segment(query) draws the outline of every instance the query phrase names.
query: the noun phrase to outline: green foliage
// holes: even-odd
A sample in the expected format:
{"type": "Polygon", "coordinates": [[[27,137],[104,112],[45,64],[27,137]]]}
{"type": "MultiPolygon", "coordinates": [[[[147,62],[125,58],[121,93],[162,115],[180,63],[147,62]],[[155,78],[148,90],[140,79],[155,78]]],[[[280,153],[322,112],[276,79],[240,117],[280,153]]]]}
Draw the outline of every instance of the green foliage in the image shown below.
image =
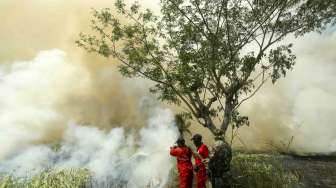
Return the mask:
{"type": "Polygon", "coordinates": [[[191,133],[189,129],[189,128],[191,125],[191,123],[185,120],[189,118],[190,118],[191,115],[186,113],[179,113],[181,114],[176,114],[175,117],[175,123],[178,129],[181,136],[183,136],[184,133],[189,133],[191,136],[191,133]]]}
{"type": "Polygon", "coordinates": [[[237,180],[237,184],[233,187],[256,188],[288,188],[294,186],[292,185],[297,185],[299,180],[297,176],[285,170],[280,162],[269,155],[243,154],[237,153],[233,158],[232,162],[232,166],[233,170],[239,177],[237,180]]]}
{"type": "Polygon", "coordinates": [[[90,52],[94,52],[105,57],[113,57],[121,62],[120,71],[123,75],[131,77],[138,76],[154,81],[154,86],[149,90],[157,95],[159,99],[165,102],[178,105],[182,104],[188,108],[184,111],[192,114],[193,118],[216,134],[221,134],[225,133],[229,124],[238,127],[248,124],[248,118],[238,113],[239,106],[254,95],[266,81],[270,80],[274,83],[292,69],[295,63],[295,56],[292,52],[292,45],[284,41],[289,35],[301,36],[311,31],[322,31],[329,24],[334,24],[336,16],[336,1],[332,0],[213,0],[161,0],[161,14],[157,16],[149,10],[142,10],[138,2],[128,7],[123,0],[117,0],[115,4],[116,12],[109,9],[93,10],[92,28],[95,34],[81,34],[77,44],[90,52]],[[119,17],[128,18],[123,23],[118,19],[119,17]],[[217,128],[214,122],[221,122],[217,128]]]}
{"type": "Polygon", "coordinates": [[[59,152],[62,146],[60,141],[55,141],[57,142],[54,142],[49,145],[51,149],[55,152],[59,152]]]}

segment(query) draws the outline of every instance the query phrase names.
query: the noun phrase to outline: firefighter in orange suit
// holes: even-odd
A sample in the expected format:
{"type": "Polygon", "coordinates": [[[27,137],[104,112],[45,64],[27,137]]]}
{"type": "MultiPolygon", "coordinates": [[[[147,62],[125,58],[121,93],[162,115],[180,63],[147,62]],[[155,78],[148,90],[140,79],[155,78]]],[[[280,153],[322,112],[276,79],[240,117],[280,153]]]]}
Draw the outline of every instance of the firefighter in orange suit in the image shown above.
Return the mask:
{"type": "Polygon", "coordinates": [[[195,167],[194,169],[196,173],[197,181],[197,188],[206,188],[206,183],[208,176],[207,178],[206,164],[203,162],[208,159],[209,155],[209,151],[207,146],[202,142],[202,136],[199,134],[195,134],[192,138],[192,139],[194,143],[197,148],[197,153],[198,154],[194,155],[195,161],[195,167]]]}
{"type": "Polygon", "coordinates": [[[183,138],[179,138],[176,142],[177,146],[171,147],[170,150],[170,155],[176,157],[177,159],[177,166],[179,174],[179,188],[192,188],[193,176],[193,167],[191,159],[193,153],[191,149],[185,145],[185,141],[183,138]]]}

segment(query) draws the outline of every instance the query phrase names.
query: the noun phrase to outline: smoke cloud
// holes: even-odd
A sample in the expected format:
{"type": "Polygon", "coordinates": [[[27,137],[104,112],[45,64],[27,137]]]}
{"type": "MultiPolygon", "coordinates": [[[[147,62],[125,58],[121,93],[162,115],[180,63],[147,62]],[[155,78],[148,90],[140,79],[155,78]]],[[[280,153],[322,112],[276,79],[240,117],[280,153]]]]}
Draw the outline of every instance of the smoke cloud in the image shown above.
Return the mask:
{"type": "Polygon", "coordinates": [[[75,42],[80,31],[89,31],[90,8],[96,8],[111,7],[114,3],[109,0],[99,2],[90,0],[78,2],[79,1],[11,1],[0,1],[0,16],[8,18],[1,26],[0,35],[0,155],[0,171],[10,173],[19,177],[36,174],[46,169],[53,168],[59,169],[73,167],[88,168],[97,180],[118,178],[118,182],[126,179],[130,187],[136,187],[135,183],[144,187],[149,183],[161,188],[165,183],[172,164],[168,151],[170,145],[176,141],[177,133],[173,125],[173,115],[169,110],[160,108],[158,104],[148,92],[148,87],[151,83],[138,79],[124,79],[118,72],[116,62],[91,55],[76,47],[75,42]],[[59,142],[61,147],[58,152],[51,150],[49,143],[59,142]],[[45,49],[56,49],[43,51],[45,49]]]}
{"type": "Polygon", "coordinates": [[[2,65],[0,80],[0,112],[0,139],[2,144],[0,146],[0,158],[2,158],[12,151],[15,151],[28,143],[40,142],[49,139],[55,139],[61,135],[66,123],[67,119],[56,110],[58,104],[64,98],[70,95],[79,93],[88,89],[85,84],[88,82],[86,72],[70,64],[66,64],[63,59],[65,54],[61,51],[57,50],[41,52],[34,60],[27,62],[17,62],[8,67],[2,65]]]}
{"type": "Polygon", "coordinates": [[[27,175],[32,176],[50,168],[58,170],[72,168],[85,168],[91,171],[96,181],[103,183],[108,180],[108,182],[117,183],[124,182],[130,188],[145,187],[149,185],[159,188],[165,186],[168,180],[168,176],[172,165],[172,159],[168,154],[168,147],[177,139],[177,131],[173,124],[174,117],[171,111],[167,109],[157,108],[152,110],[152,117],[149,118],[147,126],[139,130],[139,134],[126,134],[125,129],[121,127],[112,129],[108,132],[104,132],[94,127],[81,126],[75,125],[69,125],[64,134],[59,151],[56,152],[45,145],[37,145],[28,147],[0,162],[0,172],[4,172],[22,178],[27,178],[27,175]]]}
{"type": "Polygon", "coordinates": [[[336,125],[335,127],[336,117],[333,115],[336,111],[336,86],[335,88],[336,56],[335,52],[336,46],[336,32],[334,28],[330,28],[321,35],[317,34],[310,34],[299,40],[293,38],[287,41],[294,42],[294,53],[296,53],[298,59],[293,71],[288,74],[286,78],[281,80],[274,85],[270,83],[267,85],[248,103],[244,105],[242,111],[249,115],[252,123],[251,127],[245,127],[240,131],[241,137],[247,147],[258,149],[266,149],[272,144],[279,146],[285,146],[297,152],[308,153],[312,153],[323,152],[328,153],[336,151],[336,125]]]}
{"type": "MultiPolygon", "coordinates": [[[[104,175],[120,176],[128,164],[137,165],[132,171],[127,171],[136,182],[157,176],[163,182],[167,171],[156,170],[163,164],[168,164],[168,152],[162,150],[175,141],[176,134],[174,129],[166,127],[172,124],[172,114],[166,110],[155,110],[159,105],[148,92],[148,88],[151,83],[140,79],[125,79],[118,72],[116,62],[89,54],[76,47],[74,42],[78,37],[78,32],[89,32],[90,8],[112,7],[114,1],[106,0],[87,0],[79,2],[72,0],[38,0],[32,1],[0,0],[0,17],[7,18],[1,23],[0,39],[0,149],[1,171],[11,171],[18,166],[26,165],[21,169],[27,171],[33,169],[41,170],[49,166],[60,168],[68,166],[85,166],[100,177],[104,175]],[[61,153],[56,153],[43,144],[56,141],[62,142],[61,153]],[[149,175],[145,177],[140,176],[143,169],[149,170],[149,175]],[[117,164],[121,164],[120,171],[110,172],[117,164]],[[57,50],[40,51],[46,49],[55,49],[57,50]]],[[[334,27],[322,34],[310,34],[299,40],[291,39],[295,47],[294,52],[298,57],[296,66],[286,77],[274,85],[269,83],[252,99],[241,107],[242,113],[250,117],[251,126],[239,129],[239,138],[235,139],[234,144],[249,149],[270,149],[270,144],[279,145],[286,145],[292,140],[289,148],[301,152],[336,152],[335,102],[336,96],[335,78],[336,66],[336,31],[334,27]]],[[[197,125],[193,125],[193,132],[199,132],[205,136],[205,142],[209,144],[213,141],[207,130],[197,125]]],[[[139,2],[158,10],[154,2],[143,0],[139,2]]]]}
{"type": "Polygon", "coordinates": [[[140,127],[144,125],[146,118],[146,108],[156,104],[146,94],[145,90],[146,86],[145,82],[140,82],[135,79],[131,80],[127,79],[120,79],[118,74],[114,71],[108,68],[100,69],[96,77],[93,77],[88,68],[77,63],[71,63],[67,61],[66,55],[63,51],[57,50],[41,51],[32,61],[20,61],[1,66],[0,73],[0,112],[0,139],[2,144],[0,146],[0,158],[23,147],[29,143],[34,143],[49,142],[61,138],[68,122],[73,121],[80,124],[90,124],[101,128],[107,130],[114,126],[135,127],[140,127]]]}
{"type": "Polygon", "coordinates": [[[177,138],[178,132],[174,124],[174,115],[170,110],[161,108],[151,97],[140,91],[147,85],[135,79],[118,79],[119,84],[115,86],[112,80],[114,71],[106,68],[101,70],[99,76],[92,78],[90,72],[86,67],[79,64],[68,62],[65,52],[55,49],[56,50],[41,51],[32,61],[20,61],[1,66],[0,73],[0,112],[0,171],[19,177],[33,176],[47,169],[88,168],[98,182],[110,181],[127,182],[128,187],[145,187],[150,183],[156,187],[163,187],[167,182],[169,173],[172,166],[171,159],[169,155],[169,146],[173,144],[177,138]],[[101,91],[97,85],[97,81],[102,81],[109,96],[102,96],[96,94],[101,91]],[[56,141],[60,143],[60,148],[57,152],[51,149],[50,144],[56,141]],[[124,109],[130,102],[132,107],[124,109]],[[120,118],[120,124],[113,123],[120,118]],[[162,164],[165,164],[165,168],[160,170],[162,164]],[[100,102],[101,97],[107,101],[100,102]]]}

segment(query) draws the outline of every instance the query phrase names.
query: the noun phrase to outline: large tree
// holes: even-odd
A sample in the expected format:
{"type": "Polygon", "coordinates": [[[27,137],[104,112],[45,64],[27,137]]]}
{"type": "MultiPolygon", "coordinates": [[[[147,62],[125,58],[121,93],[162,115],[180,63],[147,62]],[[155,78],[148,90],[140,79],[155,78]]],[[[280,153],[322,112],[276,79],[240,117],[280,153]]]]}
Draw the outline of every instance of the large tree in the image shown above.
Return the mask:
{"type": "Polygon", "coordinates": [[[137,2],[128,7],[123,0],[117,0],[114,9],[93,10],[92,28],[95,33],[89,34],[81,34],[77,44],[90,52],[95,52],[108,58],[114,58],[121,62],[119,67],[122,74],[129,77],[138,76],[151,80],[154,84],[150,91],[156,94],[161,101],[180,106],[183,111],[183,117],[191,117],[201,125],[207,128],[216,136],[223,138],[230,124],[234,128],[249,124],[248,117],[240,114],[238,110],[240,105],[252,97],[268,79],[274,83],[281,77],[285,77],[287,72],[292,69],[295,62],[295,56],[292,52],[292,44],[284,39],[289,36],[299,37],[309,32],[316,31],[322,31],[327,25],[335,23],[336,11],[336,0],[330,0],[167,0],[161,0],[161,14],[155,15],[150,9],[142,10],[137,2]]]}

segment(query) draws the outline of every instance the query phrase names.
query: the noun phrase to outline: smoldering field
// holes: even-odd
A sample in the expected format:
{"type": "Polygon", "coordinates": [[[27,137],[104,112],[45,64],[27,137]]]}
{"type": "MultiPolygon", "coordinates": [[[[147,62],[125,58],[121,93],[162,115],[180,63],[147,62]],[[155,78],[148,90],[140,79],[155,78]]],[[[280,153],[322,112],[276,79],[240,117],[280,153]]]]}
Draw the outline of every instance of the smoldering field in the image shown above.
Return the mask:
{"type": "MultiPolygon", "coordinates": [[[[173,164],[168,154],[168,148],[176,139],[177,133],[173,125],[173,113],[157,101],[147,90],[151,83],[140,79],[123,79],[117,70],[117,62],[90,55],[75,46],[74,42],[79,32],[88,30],[90,15],[90,7],[100,8],[113,6],[113,2],[106,0],[98,1],[88,0],[79,2],[72,0],[23,1],[15,0],[1,0],[0,5],[0,16],[6,18],[0,28],[0,171],[20,176],[32,175],[48,168],[88,168],[98,178],[110,177],[122,179],[126,177],[132,182],[141,185],[153,181],[159,185],[164,185],[167,180],[169,171],[173,164]],[[55,151],[49,148],[52,143],[60,143],[60,147],[55,151]]],[[[336,106],[336,53],[336,28],[330,28],[322,34],[310,34],[299,40],[290,39],[294,44],[297,57],[297,64],[292,72],[284,79],[273,85],[269,83],[250,101],[241,107],[242,113],[250,116],[251,126],[242,128],[234,142],[235,146],[247,149],[270,150],[270,144],[281,146],[292,140],[290,149],[297,152],[306,153],[318,152],[327,153],[336,152],[336,106]]],[[[208,131],[194,124],[191,131],[209,135],[208,131]]],[[[154,9],[158,7],[143,0],[139,2],[154,9]]],[[[211,144],[211,137],[206,137],[206,143],[211,144]]]]}

